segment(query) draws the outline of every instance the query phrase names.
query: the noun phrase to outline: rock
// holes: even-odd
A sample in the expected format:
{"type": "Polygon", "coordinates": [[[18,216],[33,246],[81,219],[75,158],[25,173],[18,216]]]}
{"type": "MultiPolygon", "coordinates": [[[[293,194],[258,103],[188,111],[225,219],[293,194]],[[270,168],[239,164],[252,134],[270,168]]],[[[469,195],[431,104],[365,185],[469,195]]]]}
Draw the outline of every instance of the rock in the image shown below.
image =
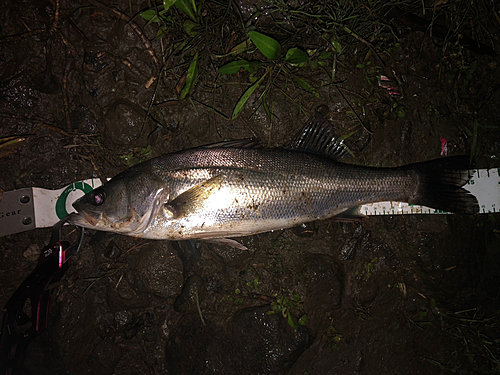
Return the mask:
{"type": "Polygon", "coordinates": [[[199,374],[203,373],[242,374],[276,374],[284,370],[299,357],[309,342],[309,336],[305,328],[301,327],[297,329],[291,328],[281,314],[267,314],[272,308],[268,305],[246,308],[235,313],[231,319],[225,324],[217,324],[209,317],[205,317],[206,325],[202,323],[197,313],[186,314],[175,328],[171,326],[171,332],[167,347],[167,364],[170,372],[177,374],[199,374]]]}
{"type": "Polygon", "coordinates": [[[145,146],[147,142],[147,138],[149,131],[144,125],[145,118],[146,114],[144,110],[139,106],[122,99],[118,99],[109,108],[104,118],[100,121],[100,125],[107,141],[115,145],[128,145],[133,142],[136,146],[145,146]]]}
{"type": "Polygon", "coordinates": [[[131,271],[131,282],[138,291],[154,295],[161,298],[172,299],[178,296],[181,291],[183,283],[183,267],[182,262],[177,253],[168,242],[156,242],[156,240],[138,254],[131,271]]]}

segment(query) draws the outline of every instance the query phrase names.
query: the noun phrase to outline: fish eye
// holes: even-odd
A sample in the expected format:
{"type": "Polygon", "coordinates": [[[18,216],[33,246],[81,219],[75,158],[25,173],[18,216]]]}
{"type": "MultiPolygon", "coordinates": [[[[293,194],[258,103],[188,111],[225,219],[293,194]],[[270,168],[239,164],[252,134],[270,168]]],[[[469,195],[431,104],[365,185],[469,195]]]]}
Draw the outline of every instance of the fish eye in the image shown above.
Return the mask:
{"type": "Polygon", "coordinates": [[[105,200],[105,196],[106,198],[104,191],[100,190],[92,192],[91,197],[91,201],[93,205],[99,206],[103,204],[105,200]]]}

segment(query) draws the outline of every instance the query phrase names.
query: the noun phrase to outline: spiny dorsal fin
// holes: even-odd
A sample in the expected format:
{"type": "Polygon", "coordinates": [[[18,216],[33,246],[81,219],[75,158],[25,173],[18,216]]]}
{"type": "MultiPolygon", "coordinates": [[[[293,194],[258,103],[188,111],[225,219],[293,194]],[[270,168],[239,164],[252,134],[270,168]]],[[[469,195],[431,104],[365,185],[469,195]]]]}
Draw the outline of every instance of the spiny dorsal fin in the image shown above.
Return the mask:
{"type": "Polygon", "coordinates": [[[250,138],[249,139],[245,139],[228,141],[223,141],[203,146],[201,147],[206,148],[261,148],[263,147],[259,140],[254,139],[250,138]]]}
{"type": "Polygon", "coordinates": [[[317,112],[312,116],[311,116],[307,123],[291,142],[286,147],[287,149],[306,152],[326,156],[335,160],[340,160],[347,152],[344,142],[336,136],[332,125],[323,114],[317,112]]]}

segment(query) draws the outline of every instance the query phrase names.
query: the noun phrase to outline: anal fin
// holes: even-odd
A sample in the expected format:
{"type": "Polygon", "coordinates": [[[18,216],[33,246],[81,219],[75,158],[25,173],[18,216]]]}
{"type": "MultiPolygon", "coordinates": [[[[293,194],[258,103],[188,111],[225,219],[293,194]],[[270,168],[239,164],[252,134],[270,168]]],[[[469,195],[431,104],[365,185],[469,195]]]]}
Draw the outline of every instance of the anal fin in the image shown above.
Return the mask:
{"type": "Polygon", "coordinates": [[[249,250],[248,248],[239,242],[235,240],[228,238],[213,238],[211,239],[204,239],[201,241],[218,245],[223,245],[232,247],[236,248],[240,250],[249,250]]]}
{"type": "Polygon", "coordinates": [[[345,222],[357,222],[363,219],[367,218],[367,216],[361,213],[360,210],[361,206],[356,206],[351,208],[350,208],[333,217],[332,219],[336,221],[345,222]]]}

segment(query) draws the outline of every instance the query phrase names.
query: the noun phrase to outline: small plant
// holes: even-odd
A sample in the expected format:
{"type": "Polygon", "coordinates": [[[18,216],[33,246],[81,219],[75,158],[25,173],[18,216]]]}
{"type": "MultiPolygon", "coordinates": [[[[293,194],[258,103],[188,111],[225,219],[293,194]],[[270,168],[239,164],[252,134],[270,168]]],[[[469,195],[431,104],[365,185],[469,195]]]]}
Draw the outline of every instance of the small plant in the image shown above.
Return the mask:
{"type": "Polygon", "coordinates": [[[338,350],[338,346],[339,342],[343,339],[343,335],[337,331],[333,326],[331,323],[326,333],[327,337],[328,346],[333,350],[338,350]]]}
{"type": "Polygon", "coordinates": [[[233,295],[229,295],[225,297],[225,301],[226,300],[232,303],[233,307],[237,308],[238,307],[242,304],[243,304],[244,300],[247,296],[247,294],[246,293],[242,293],[240,289],[238,288],[236,288],[234,292],[234,297],[233,295]]]}
{"type": "Polygon", "coordinates": [[[397,104],[399,103],[393,103],[391,107],[387,110],[384,113],[384,117],[394,120],[401,118],[406,116],[405,107],[402,105],[397,104]]]}
{"type": "Polygon", "coordinates": [[[371,272],[374,268],[376,264],[378,261],[378,257],[374,257],[371,262],[366,266],[366,275],[365,273],[366,278],[369,278],[371,276],[371,272]]]}
{"type": "MultiPolygon", "coordinates": [[[[165,24],[173,19],[168,14],[170,8],[174,6],[188,16],[191,21],[192,22],[184,21],[184,28],[187,33],[191,35],[198,24],[199,20],[198,11],[194,0],[163,0],[163,4],[155,6],[140,13],[141,17],[148,21],[147,25],[151,23],[156,23],[165,24]]],[[[166,27],[161,27],[156,37],[161,37],[166,31],[166,27]]]]}
{"type": "MultiPolygon", "coordinates": [[[[372,272],[375,266],[378,262],[379,261],[378,257],[375,257],[366,265],[365,270],[365,278],[368,279],[372,274],[372,272]]],[[[356,276],[359,275],[359,271],[356,271],[355,274],[356,276]]],[[[357,265],[362,266],[362,262],[357,265]]]]}
{"type": "Polygon", "coordinates": [[[466,65],[461,62],[457,62],[457,66],[453,68],[447,72],[448,78],[448,83],[453,85],[454,89],[454,94],[457,99],[460,96],[466,96],[470,85],[473,81],[473,75],[477,68],[477,61],[473,61],[468,65],[466,65]]]}
{"type": "MultiPolygon", "coordinates": [[[[317,90],[311,84],[308,79],[298,76],[293,70],[304,66],[310,61],[310,57],[308,53],[297,47],[289,48],[283,57],[282,48],[279,42],[273,38],[256,31],[250,31],[248,34],[247,46],[251,43],[269,60],[265,61],[250,61],[242,59],[231,62],[218,69],[219,73],[224,74],[236,74],[242,72],[248,71],[250,75],[249,79],[252,84],[242,95],[236,104],[233,111],[232,118],[237,118],[245,107],[250,97],[263,82],[266,77],[268,78],[266,86],[258,98],[265,111],[267,116],[271,121],[271,112],[267,103],[266,98],[276,79],[281,75],[288,79],[291,79],[306,91],[319,98],[317,90]],[[257,74],[261,68],[265,70],[261,74],[257,74]]],[[[317,67],[318,64],[325,63],[324,60],[328,58],[331,54],[318,52],[318,56],[314,63],[313,67],[317,67]]],[[[311,51],[313,55],[317,51],[311,51]]]]}
{"type": "Polygon", "coordinates": [[[246,284],[249,287],[253,289],[257,289],[258,284],[259,286],[260,281],[258,276],[256,277],[252,280],[246,284]]]}
{"type": "Polygon", "coordinates": [[[371,57],[373,52],[369,51],[366,55],[363,62],[356,65],[357,68],[363,71],[364,76],[370,88],[370,92],[375,87],[375,83],[380,79],[380,70],[382,69],[375,64],[372,64],[371,57]]]}
{"type": "Polygon", "coordinates": [[[146,25],[156,23],[160,25],[156,36],[159,40],[169,33],[169,29],[179,29],[181,21],[171,15],[171,8],[174,7],[179,10],[187,17],[182,23],[182,28],[186,35],[185,39],[174,46],[175,50],[185,53],[191,50],[193,56],[188,69],[184,73],[177,84],[176,89],[180,100],[186,99],[192,92],[198,78],[199,64],[199,53],[196,51],[202,36],[204,29],[200,22],[199,10],[194,0],[163,0],[163,4],[155,6],[140,13],[141,17],[148,21],[146,25]]]}
{"type": "Polygon", "coordinates": [[[152,152],[152,150],[151,145],[149,145],[145,148],[141,148],[137,147],[133,149],[133,152],[129,154],[121,155],[120,157],[123,161],[128,167],[132,167],[134,165],[146,160],[151,156],[152,152]]]}
{"type": "Polygon", "coordinates": [[[285,294],[278,298],[276,302],[271,302],[271,311],[267,311],[269,315],[280,313],[286,319],[288,323],[292,328],[297,329],[297,323],[299,326],[303,326],[307,323],[308,319],[306,314],[303,314],[298,320],[296,325],[294,318],[291,313],[291,309],[301,311],[302,309],[302,303],[300,295],[296,293],[291,292],[287,295],[285,294]]]}

